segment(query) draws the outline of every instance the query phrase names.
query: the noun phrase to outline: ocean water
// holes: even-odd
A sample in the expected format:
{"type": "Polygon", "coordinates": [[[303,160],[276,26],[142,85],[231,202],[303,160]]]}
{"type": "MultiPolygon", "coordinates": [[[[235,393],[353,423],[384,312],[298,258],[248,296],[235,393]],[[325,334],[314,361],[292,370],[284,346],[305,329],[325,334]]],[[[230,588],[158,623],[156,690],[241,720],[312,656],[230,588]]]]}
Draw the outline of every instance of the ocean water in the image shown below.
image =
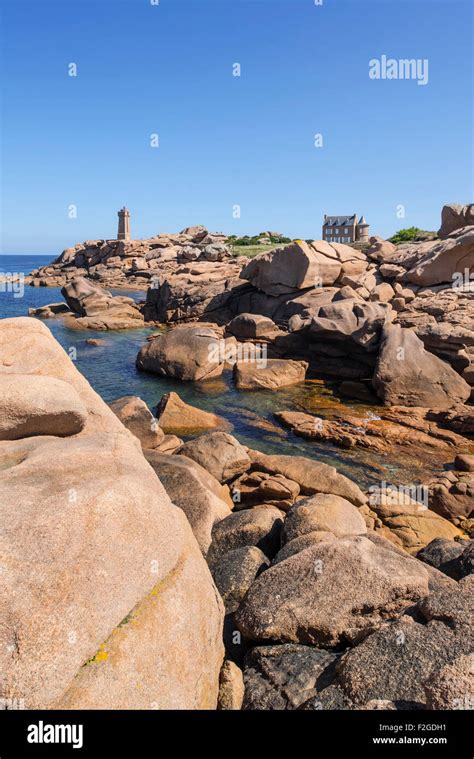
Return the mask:
{"type": "MultiPolygon", "coordinates": [[[[360,450],[347,451],[325,444],[305,440],[282,428],[273,416],[275,411],[311,409],[322,414],[334,401],[330,387],[318,382],[310,382],[274,392],[268,391],[246,392],[237,390],[233,385],[230,371],[224,373],[223,377],[201,383],[185,383],[137,371],[135,364],[137,353],[153,330],[149,328],[112,332],[79,331],[67,329],[59,317],[43,321],[66,351],[74,348],[76,366],[105,401],[109,402],[125,395],[138,395],[154,410],[162,395],[173,390],[186,402],[223,417],[232,425],[234,434],[244,444],[266,453],[306,456],[332,465],[364,487],[384,479],[395,484],[426,480],[426,465],[412,460],[407,464],[360,450]],[[98,347],[86,345],[86,339],[96,337],[105,341],[105,345],[98,347]]],[[[29,308],[63,301],[59,288],[33,287],[25,285],[23,294],[12,292],[0,286],[0,318],[27,316],[29,308]]],[[[33,269],[50,262],[55,256],[0,256],[0,273],[28,273],[33,269]]],[[[138,300],[145,298],[145,293],[120,291],[138,300]]]]}

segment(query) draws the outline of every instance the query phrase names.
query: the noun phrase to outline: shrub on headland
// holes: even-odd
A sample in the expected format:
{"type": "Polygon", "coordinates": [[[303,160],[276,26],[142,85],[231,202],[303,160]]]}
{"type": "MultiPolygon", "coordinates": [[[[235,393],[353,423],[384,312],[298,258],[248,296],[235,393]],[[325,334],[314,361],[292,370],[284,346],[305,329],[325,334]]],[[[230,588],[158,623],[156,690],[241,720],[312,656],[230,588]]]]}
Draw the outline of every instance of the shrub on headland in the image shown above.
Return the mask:
{"type": "Polygon", "coordinates": [[[389,237],[389,242],[396,244],[405,242],[409,242],[430,237],[432,233],[426,232],[426,231],[416,227],[412,227],[400,230],[394,234],[390,239],[389,237]]]}

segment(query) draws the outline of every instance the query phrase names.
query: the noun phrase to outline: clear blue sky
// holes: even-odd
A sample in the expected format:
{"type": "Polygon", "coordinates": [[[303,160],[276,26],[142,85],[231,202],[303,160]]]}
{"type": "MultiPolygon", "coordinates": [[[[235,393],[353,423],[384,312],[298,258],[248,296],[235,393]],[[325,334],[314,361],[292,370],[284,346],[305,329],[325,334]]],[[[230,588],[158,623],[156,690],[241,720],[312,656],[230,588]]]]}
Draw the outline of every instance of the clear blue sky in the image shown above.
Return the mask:
{"type": "Polygon", "coordinates": [[[81,240],[116,236],[117,210],[125,203],[132,211],[132,236],[144,237],[198,223],[232,234],[252,234],[269,228],[296,238],[320,237],[322,214],[364,213],[373,232],[386,236],[405,226],[438,229],[440,209],[445,202],[472,202],[472,4],[467,0],[324,0],[320,7],[311,0],[161,0],[157,7],[147,0],[2,0],[2,162],[1,253],[56,253],[81,240]],[[415,81],[371,80],[368,75],[370,58],[391,57],[429,59],[429,83],[422,87],[415,81]],[[159,133],[160,148],[150,148],[150,134],[159,133]],[[323,133],[323,148],[314,148],[313,134],[323,133]],[[77,63],[78,77],[68,77],[68,64],[77,63]],[[241,220],[231,217],[234,204],[241,205],[241,220]],[[77,205],[77,219],[68,218],[68,205],[77,205]],[[406,219],[395,216],[399,203],[406,207],[406,219]],[[240,62],[241,78],[232,76],[232,65],[240,62]]]}

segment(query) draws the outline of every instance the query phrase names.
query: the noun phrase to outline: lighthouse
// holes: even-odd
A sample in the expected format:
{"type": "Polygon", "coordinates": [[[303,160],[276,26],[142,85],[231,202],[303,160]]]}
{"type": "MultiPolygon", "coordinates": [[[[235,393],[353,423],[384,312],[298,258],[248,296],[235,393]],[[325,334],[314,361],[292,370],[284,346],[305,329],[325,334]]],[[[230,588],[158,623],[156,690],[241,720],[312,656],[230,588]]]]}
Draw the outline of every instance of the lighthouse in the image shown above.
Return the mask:
{"type": "Polygon", "coordinates": [[[118,216],[119,218],[117,240],[130,240],[130,213],[128,209],[124,206],[121,210],[118,211],[118,216]]]}

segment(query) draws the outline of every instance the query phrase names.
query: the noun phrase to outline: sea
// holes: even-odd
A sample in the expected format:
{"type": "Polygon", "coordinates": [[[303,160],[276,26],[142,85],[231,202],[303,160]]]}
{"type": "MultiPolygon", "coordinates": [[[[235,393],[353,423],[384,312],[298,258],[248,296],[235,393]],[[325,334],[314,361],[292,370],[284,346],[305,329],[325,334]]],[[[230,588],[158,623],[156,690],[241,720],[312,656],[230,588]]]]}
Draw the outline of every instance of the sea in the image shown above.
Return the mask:
{"type": "MultiPolygon", "coordinates": [[[[245,445],[268,454],[293,455],[305,456],[332,465],[363,487],[378,483],[382,480],[396,483],[426,479],[425,465],[412,460],[409,473],[398,461],[360,449],[342,450],[329,444],[305,440],[282,428],[273,415],[275,411],[310,409],[316,413],[331,406],[335,402],[330,385],[314,381],[276,391],[238,391],[233,384],[231,371],[225,371],[222,377],[199,383],[191,383],[164,378],[138,371],[135,364],[137,354],[149,334],[157,330],[149,328],[119,331],[72,330],[65,327],[61,318],[42,320],[69,355],[73,355],[77,368],[107,403],[126,395],[140,396],[153,411],[164,394],[174,390],[187,403],[225,418],[231,425],[233,434],[245,445]],[[87,339],[96,337],[106,342],[102,346],[87,345],[87,339]]],[[[34,269],[51,262],[55,256],[33,255],[0,255],[0,318],[8,318],[28,315],[28,309],[64,301],[59,288],[24,286],[24,289],[1,286],[1,274],[28,274],[34,269]]],[[[145,298],[145,292],[127,292],[122,290],[116,294],[127,295],[138,301],[145,298]]]]}

